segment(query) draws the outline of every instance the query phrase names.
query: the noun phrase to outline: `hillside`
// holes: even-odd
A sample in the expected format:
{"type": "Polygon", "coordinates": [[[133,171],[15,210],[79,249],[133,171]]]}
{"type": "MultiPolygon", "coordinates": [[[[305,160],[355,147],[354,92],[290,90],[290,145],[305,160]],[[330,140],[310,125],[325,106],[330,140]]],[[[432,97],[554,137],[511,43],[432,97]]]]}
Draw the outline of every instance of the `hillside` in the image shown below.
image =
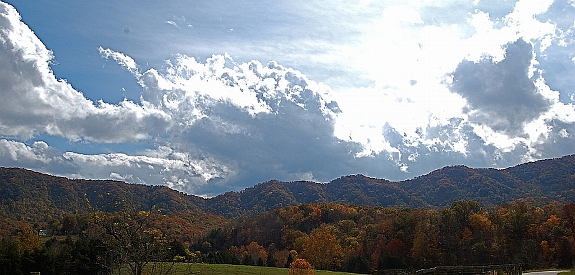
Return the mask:
{"type": "Polygon", "coordinates": [[[18,168],[0,168],[0,217],[26,221],[48,221],[52,218],[59,218],[69,213],[80,214],[96,210],[113,211],[116,202],[126,201],[141,209],[150,209],[153,205],[165,212],[170,213],[184,211],[201,211],[200,207],[203,203],[203,198],[187,195],[164,186],[150,186],[138,184],[130,184],[118,181],[69,179],[62,177],[57,177],[18,168]]]}
{"type": "Polygon", "coordinates": [[[286,206],[317,202],[334,202],[373,206],[388,206],[417,208],[421,207],[430,208],[446,207],[457,200],[475,200],[486,206],[492,206],[521,199],[530,199],[545,203],[551,201],[568,202],[575,201],[575,154],[560,158],[544,160],[528,163],[505,169],[476,169],[463,166],[451,166],[442,168],[425,175],[409,180],[396,182],[359,175],[344,176],[325,184],[305,181],[287,182],[272,180],[238,192],[228,192],[206,201],[206,210],[227,217],[236,217],[242,215],[251,215],[286,206]]]}
{"type": "Polygon", "coordinates": [[[453,200],[474,200],[488,206],[510,201],[527,198],[539,200],[543,202],[550,201],[570,202],[575,201],[575,155],[570,155],[561,158],[551,159],[527,163],[505,169],[474,169],[463,166],[446,167],[417,178],[397,183],[407,192],[418,197],[423,197],[430,205],[442,207],[449,206],[453,200]]]}
{"type": "Polygon", "coordinates": [[[318,183],[306,181],[286,182],[273,180],[255,185],[240,192],[230,192],[208,199],[182,193],[163,186],[151,186],[113,181],[70,179],[52,176],[18,168],[0,168],[0,217],[26,221],[47,221],[54,217],[61,217],[67,213],[85,213],[90,211],[90,207],[110,211],[114,209],[114,202],[125,200],[142,209],[148,209],[153,205],[167,213],[186,211],[207,212],[231,218],[247,215],[253,215],[278,208],[306,203],[325,202],[333,202],[372,206],[389,206],[418,208],[422,207],[429,208],[445,207],[458,200],[475,200],[486,206],[494,205],[519,199],[530,198],[545,201],[555,201],[564,202],[575,201],[575,154],[559,158],[532,162],[505,169],[475,169],[463,166],[449,166],[410,180],[395,182],[358,175],[343,176],[328,183],[318,183]]]}

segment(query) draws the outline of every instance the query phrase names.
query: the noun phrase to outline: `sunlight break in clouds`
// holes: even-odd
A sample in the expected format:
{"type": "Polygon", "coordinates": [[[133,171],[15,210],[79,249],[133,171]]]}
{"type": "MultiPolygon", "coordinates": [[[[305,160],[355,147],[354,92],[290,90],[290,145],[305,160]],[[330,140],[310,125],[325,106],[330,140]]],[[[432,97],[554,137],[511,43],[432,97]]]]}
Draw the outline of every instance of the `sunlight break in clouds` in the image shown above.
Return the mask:
{"type": "MultiPolygon", "coordinates": [[[[338,99],[343,112],[338,121],[336,135],[343,139],[359,141],[367,148],[362,154],[375,154],[379,152],[396,150],[380,135],[386,124],[406,137],[406,143],[414,139],[424,143],[434,136],[425,137],[426,125],[448,127],[453,118],[462,117],[476,129],[475,133],[488,142],[507,151],[517,146],[527,146],[531,149],[552,127],[541,126],[541,120],[537,120],[539,127],[528,124],[551,109],[551,101],[557,101],[556,95],[547,99],[545,82],[533,75],[537,61],[529,48],[523,56],[523,65],[513,65],[500,71],[484,68],[477,68],[460,74],[473,79],[470,85],[462,89],[463,93],[459,93],[456,87],[462,83],[459,77],[452,84],[453,71],[457,76],[466,64],[492,64],[493,68],[519,61],[507,48],[515,46],[514,42],[523,37],[534,42],[544,51],[549,40],[557,31],[551,22],[539,22],[534,16],[544,13],[551,6],[551,2],[539,2],[519,1],[511,13],[493,22],[487,13],[477,10],[468,13],[466,18],[459,18],[457,22],[444,25],[425,21],[421,13],[426,7],[401,5],[384,8],[380,19],[374,20],[372,28],[367,29],[365,42],[358,52],[350,49],[348,54],[353,54],[354,66],[367,72],[375,82],[373,86],[355,90],[351,93],[342,93],[338,99]],[[481,108],[470,96],[486,101],[484,106],[491,109],[502,103],[501,111],[509,112],[507,116],[488,116],[491,111],[481,108]],[[498,77],[514,71],[523,81],[510,80],[509,86],[502,86],[498,77]],[[531,87],[530,95],[508,91],[510,86],[526,85],[531,87]],[[501,86],[488,88],[476,85],[483,81],[501,86]],[[501,127],[513,127],[514,135],[510,132],[499,134],[501,127]],[[540,102],[539,107],[525,101],[530,98],[540,102]],[[479,94],[479,90],[488,91],[498,96],[479,94]],[[505,122],[507,126],[501,125],[500,119],[510,119],[509,115],[515,117],[505,122]],[[508,107],[513,105],[522,106],[521,110],[508,107]],[[534,114],[526,116],[526,111],[534,114]]],[[[464,154],[468,153],[463,139],[452,144],[454,149],[464,154]]],[[[523,155],[522,160],[533,159],[528,155],[523,155]]],[[[564,110],[560,103],[556,103],[556,107],[564,110]]],[[[452,6],[447,3],[445,13],[452,6]]],[[[563,120],[571,121],[567,115],[563,120]]]]}
{"type": "MultiPolygon", "coordinates": [[[[172,9],[188,5],[178,0],[173,6],[156,7],[153,11],[142,6],[134,7],[143,14],[157,14],[133,21],[146,26],[145,30],[120,17],[119,35],[107,40],[98,31],[93,38],[100,44],[89,50],[106,60],[114,60],[139,89],[136,96],[113,103],[102,100],[94,102],[67,82],[58,78],[51,69],[52,54],[21,19],[15,9],[2,2],[0,6],[0,145],[0,165],[24,167],[53,174],[80,178],[115,179],[148,184],[163,184],[188,193],[211,196],[231,190],[239,190],[270,179],[328,181],[342,175],[358,173],[395,180],[417,176],[446,165],[463,164],[475,167],[505,167],[526,161],[575,153],[575,116],[571,72],[575,72],[572,22],[564,22],[567,15],[575,15],[575,9],[565,1],[535,2],[436,1],[401,4],[365,1],[359,5],[335,1],[333,10],[326,10],[323,3],[296,3],[286,11],[279,2],[266,8],[235,6],[217,7],[218,3],[202,3],[204,8],[172,9]],[[145,49],[154,46],[150,55],[169,59],[149,66],[145,49]],[[306,72],[287,67],[269,57],[281,59],[306,72]],[[210,52],[200,59],[195,51],[210,52]],[[265,13],[255,17],[252,10],[265,13]],[[178,28],[185,24],[194,28],[178,28]]],[[[103,15],[102,20],[115,21],[103,15]]]]}

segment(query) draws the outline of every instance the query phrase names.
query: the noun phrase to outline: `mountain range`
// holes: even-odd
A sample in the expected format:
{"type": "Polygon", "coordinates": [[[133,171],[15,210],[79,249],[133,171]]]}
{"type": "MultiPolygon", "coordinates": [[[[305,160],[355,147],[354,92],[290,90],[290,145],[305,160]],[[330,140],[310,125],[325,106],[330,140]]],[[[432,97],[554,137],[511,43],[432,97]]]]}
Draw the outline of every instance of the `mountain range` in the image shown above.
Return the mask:
{"type": "Polygon", "coordinates": [[[141,209],[149,209],[154,206],[166,213],[174,213],[182,211],[203,212],[231,218],[254,215],[274,209],[306,203],[334,202],[373,206],[387,206],[417,208],[437,208],[449,206],[452,202],[462,200],[474,200],[486,207],[523,199],[544,203],[552,201],[565,202],[575,201],[575,154],[559,158],[543,160],[527,163],[504,169],[481,168],[477,169],[464,166],[450,166],[439,169],[413,179],[396,182],[359,175],[344,176],[325,183],[306,181],[285,182],[274,180],[264,182],[238,192],[228,192],[212,198],[204,198],[179,192],[164,186],[154,185],[132,184],[118,181],[73,179],[48,175],[20,168],[0,168],[0,217],[31,222],[46,221],[69,214],[86,213],[95,210],[113,211],[119,202],[128,202],[141,209]]]}

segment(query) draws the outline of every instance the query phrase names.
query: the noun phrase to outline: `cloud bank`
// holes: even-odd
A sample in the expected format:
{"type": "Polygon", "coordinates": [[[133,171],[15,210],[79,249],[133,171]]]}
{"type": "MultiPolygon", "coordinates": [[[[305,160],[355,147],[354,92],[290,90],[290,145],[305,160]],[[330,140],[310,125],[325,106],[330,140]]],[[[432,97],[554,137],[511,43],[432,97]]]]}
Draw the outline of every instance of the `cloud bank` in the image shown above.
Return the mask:
{"type": "MultiPolygon", "coordinates": [[[[457,4],[379,7],[382,12],[361,35],[359,51],[341,46],[337,63],[354,60],[344,65],[370,76],[371,84],[335,91],[328,85],[311,79],[299,71],[273,61],[265,63],[257,60],[237,62],[228,54],[215,54],[204,60],[176,53],[160,67],[144,69],[131,55],[102,46],[96,50],[103,59],[112,60],[127,71],[141,88],[139,102],[124,99],[118,103],[94,102],[64,80],[58,79],[51,69],[52,54],[10,5],[0,2],[0,165],[24,167],[48,173],[77,178],[115,179],[146,184],[162,184],[188,193],[211,196],[230,190],[239,190],[270,179],[328,181],[342,175],[359,173],[396,180],[414,177],[446,165],[463,164],[475,167],[505,167],[532,160],[575,153],[575,114],[569,80],[552,78],[550,72],[559,63],[575,70],[572,60],[558,57],[570,54],[573,26],[550,14],[566,11],[549,2],[531,6],[526,0],[510,5],[482,7],[480,2],[459,8],[461,17],[429,17],[453,9],[457,4]],[[63,150],[49,141],[56,137],[71,144],[136,148],[95,153],[63,150]],[[399,30],[405,35],[399,36],[389,30],[399,30]]],[[[173,27],[185,21],[183,17],[162,22],[173,27]]]]}

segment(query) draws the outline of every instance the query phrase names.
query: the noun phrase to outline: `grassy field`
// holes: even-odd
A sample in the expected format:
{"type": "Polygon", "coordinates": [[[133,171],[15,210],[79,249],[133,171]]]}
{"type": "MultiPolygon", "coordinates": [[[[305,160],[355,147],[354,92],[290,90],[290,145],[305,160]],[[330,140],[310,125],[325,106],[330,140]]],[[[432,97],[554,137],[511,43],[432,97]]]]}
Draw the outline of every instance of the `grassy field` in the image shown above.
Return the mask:
{"type": "MultiPolygon", "coordinates": [[[[211,275],[258,275],[262,274],[271,275],[288,275],[289,269],[285,268],[278,268],[254,266],[218,264],[194,264],[176,263],[167,274],[174,275],[188,275],[192,274],[211,275]]],[[[315,275],[351,275],[354,273],[336,272],[319,270],[315,270],[315,275]]],[[[156,266],[156,271],[152,273],[153,264],[151,264],[144,274],[166,274],[159,271],[159,269],[167,270],[167,266],[156,266]]],[[[122,275],[129,274],[122,271],[122,275]]]]}

